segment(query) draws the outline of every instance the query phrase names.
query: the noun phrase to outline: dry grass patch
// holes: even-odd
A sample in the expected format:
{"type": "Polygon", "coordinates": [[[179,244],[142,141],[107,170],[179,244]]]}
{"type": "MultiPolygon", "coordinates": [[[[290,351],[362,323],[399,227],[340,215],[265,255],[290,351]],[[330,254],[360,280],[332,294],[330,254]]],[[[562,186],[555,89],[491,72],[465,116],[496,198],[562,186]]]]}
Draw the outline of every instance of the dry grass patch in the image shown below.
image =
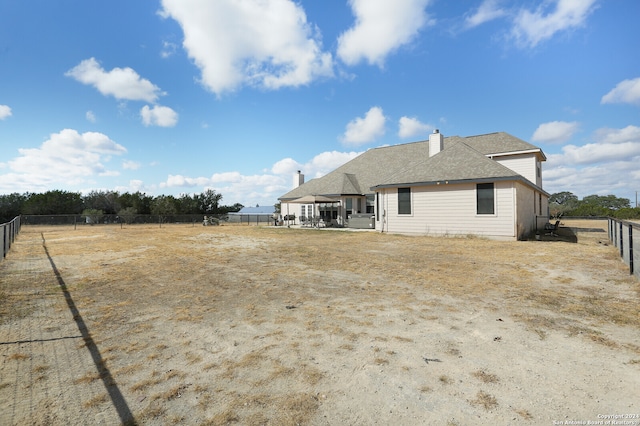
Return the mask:
{"type": "Polygon", "coordinates": [[[483,370],[479,370],[472,373],[472,376],[484,383],[496,383],[500,380],[499,379],[497,375],[488,373],[483,370]]]}
{"type": "Polygon", "coordinates": [[[470,401],[471,405],[481,406],[487,410],[495,409],[498,405],[496,398],[489,394],[483,391],[479,391],[477,394],[475,399],[470,401]]]}
{"type": "Polygon", "coordinates": [[[440,377],[439,375],[439,380],[442,384],[447,385],[451,384],[453,383],[453,379],[446,375],[441,375],[440,377]]]}
{"type": "Polygon", "coordinates": [[[74,380],[74,384],[89,384],[94,382],[98,380],[100,380],[101,376],[96,372],[89,372],[84,375],[74,380]]]}
{"type": "MultiPolygon", "coordinates": [[[[353,374],[360,374],[362,365],[387,370],[390,381],[419,370],[421,352],[428,347],[432,356],[464,365],[457,371],[440,364],[430,382],[414,384],[414,391],[427,393],[438,387],[462,403],[494,410],[496,398],[484,392],[462,396],[459,372],[481,387],[510,387],[505,374],[489,360],[478,371],[472,331],[491,338],[498,327],[505,343],[517,345],[526,338],[543,348],[560,334],[570,343],[632,351],[640,321],[635,301],[640,295],[640,285],[624,271],[615,249],[596,243],[592,234],[581,235],[579,243],[503,242],[482,239],[415,237],[364,232],[346,232],[223,226],[206,228],[177,225],[123,227],[37,228],[45,234],[47,245],[103,357],[114,370],[116,377],[137,375],[121,389],[128,401],[148,396],[148,406],[134,415],[140,423],[167,424],[182,421],[184,396],[194,397],[193,404],[210,424],[308,424],[323,420],[315,417],[322,408],[322,399],[309,392],[326,383],[337,395],[353,391],[353,374]],[[489,316],[489,328],[482,323],[489,316]],[[501,371],[500,378],[490,371],[501,371]]],[[[42,279],[8,268],[9,261],[0,264],[0,313],[17,308],[27,311],[46,294],[61,297],[48,263],[42,279]]],[[[95,384],[101,377],[99,372],[73,372],[74,384],[95,384]]],[[[52,312],[68,318],[65,300],[46,296],[52,312]]],[[[499,412],[529,420],[528,412],[505,407],[499,412]]],[[[101,408],[100,394],[84,408],[93,415],[101,408]]],[[[29,354],[14,354],[5,358],[19,362],[32,358],[29,354]]],[[[624,359],[631,369],[640,362],[631,352],[624,359]]],[[[42,243],[37,237],[32,250],[42,252],[42,243]]],[[[86,347],[67,342],[86,356],[86,347]]],[[[32,238],[28,226],[20,241],[32,238]]],[[[345,423],[357,419],[342,411],[345,423]]],[[[66,328],[48,330],[57,336],[66,328]]],[[[33,376],[50,374],[45,368],[33,376]]],[[[133,410],[144,408],[133,402],[133,410]]],[[[341,402],[332,401],[332,410],[341,402]]]]}
{"type": "Polygon", "coordinates": [[[108,398],[107,394],[100,394],[95,396],[84,402],[83,403],[83,407],[88,409],[90,408],[94,408],[98,406],[107,402],[108,402],[108,398]]]}
{"type": "Polygon", "coordinates": [[[522,419],[527,420],[532,420],[533,418],[533,417],[529,412],[528,410],[522,409],[516,409],[518,410],[514,410],[522,419]]]}
{"type": "Polygon", "coordinates": [[[11,355],[7,358],[9,360],[24,361],[31,358],[31,356],[27,354],[19,352],[11,355]]]}
{"type": "Polygon", "coordinates": [[[172,400],[176,398],[181,398],[184,393],[192,384],[178,384],[180,385],[175,385],[167,390],[158,394],[157,394],[152,397],[155,401],[159,399],[168,401],[172,400]]]}
{"type": "Polygon", "coordinates": [[[136,383],[129,388],[130,390],[134,392],[141,391],[145,390],[152,386],[154,386],[158,384],[163,382],[164,380],[161,379],[156,377],[157,378],[152,378],[146,379],[136,383]]]}

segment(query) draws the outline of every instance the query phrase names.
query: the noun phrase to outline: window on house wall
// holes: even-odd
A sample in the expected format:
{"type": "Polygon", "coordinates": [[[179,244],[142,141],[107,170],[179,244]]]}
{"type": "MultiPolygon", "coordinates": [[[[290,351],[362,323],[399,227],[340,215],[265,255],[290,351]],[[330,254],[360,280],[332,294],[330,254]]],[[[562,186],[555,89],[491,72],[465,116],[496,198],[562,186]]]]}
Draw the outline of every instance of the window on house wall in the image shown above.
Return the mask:
{"type": "Polygon", "coordinates": [[[410,188],[398,188],[398,214],[411,214],[411,193],[410,188]]]}
{"type": "Polygon", "coordinates": [[[366,198],[366,213],[374,213],[375,197],[374,195],[367,195],[366,198]]]}
{"type": "Polygon", "coordinates": [[[376,203],[376,221],[380,221],[380,193],[378,192],[377,191],[375,195],[376,203]]]}
{"type": "Polygon", "coordinates": [[[537,194],[539,195],[539,200],[538,204],[539,208],[539,216],[542,216],[542,197],[541,193],[537,194]]]}
{"type": "Polygon", "coordinates": [[[306,207],[305,205],[301,205],[301,215],[299,216],[303,217],[306,217],[306,207]]]}
{"type": "Polygon", "coordinates": [[[346,213],[347,215],[351,215],[353,211],[353,199],[351,198],[346,198],[345,209],[346,209],[346,213]]]}
{"type": "Polygon", "coordinates": [[[481,184],[477,184],[477,214],[495,214],[495,202],[494,183],[485,183],[481,184]]]}

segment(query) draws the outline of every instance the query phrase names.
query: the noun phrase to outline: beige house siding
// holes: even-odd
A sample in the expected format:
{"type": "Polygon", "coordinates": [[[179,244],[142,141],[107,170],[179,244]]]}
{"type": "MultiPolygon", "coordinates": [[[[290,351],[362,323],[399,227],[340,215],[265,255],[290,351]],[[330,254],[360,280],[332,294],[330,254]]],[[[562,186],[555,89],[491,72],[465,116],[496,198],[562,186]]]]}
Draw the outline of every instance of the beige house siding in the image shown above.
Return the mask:
{"type": "Polygon", "coordinates": [[[494,160],[499,163],[521,175],[531,182],[540,186],[541,180],[537,176],[537,164],[538,162],[536,154],[521,154],[517,155],[500,157],[495,157],[494,160]]]}
{"type": "MultiPolygon", "coordinates": [[[[465,235],[470,234],[503,239],[516,239],[515,220],[515,192],[514,181],[495,182],[495,215],[477,215],[476,210],[476,183],[411,187],[412,210],[410,215],[398,215],[397,188],[388,188],[380,191],[383,210],[386,214],[383,221],[376,222],[376,229],[384,232],[427,235],[465,235]]],[[[381,213],[380,219],[384,218],[381,213]]]]}
{"type": "Polygon", "coordinates": [[[517,196],[516,200],[517,216],[517,236],[519,240],[524,237],[534,230],[536,225],[536,212],[538,211],[539,203],[539,197],[537,197],[538,192],[529,187],[517,182],[515,186],[517,196]]]}

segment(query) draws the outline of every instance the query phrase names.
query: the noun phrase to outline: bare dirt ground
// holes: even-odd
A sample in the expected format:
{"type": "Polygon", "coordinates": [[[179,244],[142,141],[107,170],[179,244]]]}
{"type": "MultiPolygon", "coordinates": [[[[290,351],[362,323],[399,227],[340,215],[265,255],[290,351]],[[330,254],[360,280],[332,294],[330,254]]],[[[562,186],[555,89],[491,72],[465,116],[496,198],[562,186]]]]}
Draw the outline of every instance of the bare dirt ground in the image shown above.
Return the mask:
{"type": "Polygon", "coordinates": [[[613,420],[608,415],[640,425],[640,392],[640,285],[607,240],[606,222],[563,222],[577,231],[577,244],[558,241],[499,242],[476,238],[413,237],[364,232],[237,226],[206,227],[186,225],[144,226],[24,227],[7,258],[0,264],[0,425],[120,424],[373,425],[564,424],[613,420]]]}

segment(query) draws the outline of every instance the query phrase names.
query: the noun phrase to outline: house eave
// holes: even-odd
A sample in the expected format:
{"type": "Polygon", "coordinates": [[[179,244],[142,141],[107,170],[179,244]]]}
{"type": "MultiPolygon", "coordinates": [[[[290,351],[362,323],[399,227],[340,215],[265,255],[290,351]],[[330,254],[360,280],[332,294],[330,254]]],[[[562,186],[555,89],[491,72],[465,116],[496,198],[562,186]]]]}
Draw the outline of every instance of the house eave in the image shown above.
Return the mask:
{"type": "Polygon", "coordinates": [[[402,183],[398,183],[378,185],[370,188],[374,192],[378,189],[424,186],[435,186],[470,183],[486,183],[502,181],[519,181],[531,187],[547,196],[551,195],[527,179],[521,176],[509,176],[507,177],[479,178],[473,179],[444,180],[402,183]]]}
{"type": "MultiPolygon", "coordinates": [[[[316,195],[320,195],[333,198],[344,197],[360,197],[368,195],[369,194],[359,193],[344,193],[340,194],[334,193],[328,194],[330,193],[324,194],[314,194],[316,195]]],[[[301,197],[289,197],[285,198],[279,197],[278,200],[285,203],[293,201],[301,197]]]]}
{"type": "Polygon", "coordinates": [[[532,150],[513,151],[498,153],[493,153],[485,155],[489,158],[503,157],[519,155],[528,154],[535,154],[539,155],[542,161],[546,161],[547,159],[545,155],[541,149],[530,149],[532,150]]]}

